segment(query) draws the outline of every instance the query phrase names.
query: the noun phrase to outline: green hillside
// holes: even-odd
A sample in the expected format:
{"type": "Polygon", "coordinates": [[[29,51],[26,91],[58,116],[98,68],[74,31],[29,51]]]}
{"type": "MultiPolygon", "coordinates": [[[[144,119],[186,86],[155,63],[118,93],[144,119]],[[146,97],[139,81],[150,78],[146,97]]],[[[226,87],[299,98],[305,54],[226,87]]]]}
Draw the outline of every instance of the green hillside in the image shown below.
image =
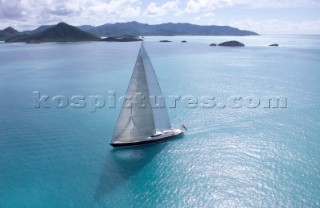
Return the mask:
{"type": "Polygon", "coordinates": [[[100,37],[97,36],[84,31],[76,27],[69,25],[65,23],[59,23],[59,24],[41,32],[33,34],[24,34],[17,36],[12,37],[6,40],[6,42],[21,42],[32,43],[53,42],[69,42],[90,41],[99,41],[100,37]]]}

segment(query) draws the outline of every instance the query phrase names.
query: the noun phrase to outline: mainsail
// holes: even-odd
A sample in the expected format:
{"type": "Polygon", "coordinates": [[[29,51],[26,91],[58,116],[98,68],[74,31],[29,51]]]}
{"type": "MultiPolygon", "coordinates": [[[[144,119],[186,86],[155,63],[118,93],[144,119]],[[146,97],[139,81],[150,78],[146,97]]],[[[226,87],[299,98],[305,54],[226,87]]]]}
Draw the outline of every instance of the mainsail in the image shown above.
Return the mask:
{"type": "Polygon", "coordinates": [[[157,77],[148,55],[142,43],[142,45],[139,52],[126,95],[126,99],[131,101],[129,105],[124,101],[111,143],[122,142],[130,143],[131,142],[140,142],[148,139],[158,131],[162,131],[171,129],[171,126],[167,110],[164,103],[164,99],[159,84],[157,77]]]}

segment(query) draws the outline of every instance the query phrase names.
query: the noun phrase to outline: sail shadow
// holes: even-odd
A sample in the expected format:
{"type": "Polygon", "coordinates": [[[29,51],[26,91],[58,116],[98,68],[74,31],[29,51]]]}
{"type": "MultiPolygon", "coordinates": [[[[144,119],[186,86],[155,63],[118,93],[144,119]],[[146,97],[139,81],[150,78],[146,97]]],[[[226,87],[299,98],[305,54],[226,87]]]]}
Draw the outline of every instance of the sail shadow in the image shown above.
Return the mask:
{"type": "Polygon", "coordinates": [[[162,151],[166,145],[165,143],[159,143],[155,145],[149,145],[136,147],[124,148],[119,148],[111,150],[107,156],[106,160],[104,164],[97,188],[94,197],[95,201],[100,201],[100,199],[120,186],[140,171],[154,159],[156,155],[162,151]]]}

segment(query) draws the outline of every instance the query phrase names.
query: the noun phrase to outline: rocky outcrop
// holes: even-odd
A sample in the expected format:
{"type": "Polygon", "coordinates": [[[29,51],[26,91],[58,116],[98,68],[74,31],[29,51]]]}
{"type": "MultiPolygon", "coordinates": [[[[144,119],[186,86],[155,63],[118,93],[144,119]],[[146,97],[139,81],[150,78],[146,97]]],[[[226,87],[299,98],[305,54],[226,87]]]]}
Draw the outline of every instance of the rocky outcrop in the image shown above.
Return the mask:
{"type": "Polygon", "coordinates": [[[226,42],[221,43],[217,46],[221,46],[234,47],[242,47],[246,46],[242,43],[237,41],[228,41],[226,42]]]}

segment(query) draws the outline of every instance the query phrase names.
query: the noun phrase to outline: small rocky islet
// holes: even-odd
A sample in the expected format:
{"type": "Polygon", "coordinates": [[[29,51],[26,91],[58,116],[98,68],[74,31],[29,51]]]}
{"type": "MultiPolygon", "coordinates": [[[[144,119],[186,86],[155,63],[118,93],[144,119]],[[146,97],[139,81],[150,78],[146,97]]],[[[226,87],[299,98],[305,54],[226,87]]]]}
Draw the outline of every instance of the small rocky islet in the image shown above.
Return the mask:
{"type": "MultiPolygon", "coordinates": [[[[214,43],[212,43],[208,46],[216,46],[231,47],[243,47],[246,45],[238,41],[232,40],[234,41],[229,41],[218,44],[214,43]]],[[[269,47],[279,47],[279,44],[275,43],[274,44],[270,44],[269,47]]]]}
{"type": "Polygon", "coordinates": [[[243,47],[246,45],[238,41],[236,41],[232,40],[234,41],[229,41],[218,44],[214,43],[212,43],[208,46],[216,46],[231,47],[243,47]]]}
{"type": "Polygon", "coordinates": [[[236,41],[232,40],[234,41],[230,41],[224,42],[219,44],[218,46],[231,47],[243,47],[246,45],[238,41],[236,41]]]}

